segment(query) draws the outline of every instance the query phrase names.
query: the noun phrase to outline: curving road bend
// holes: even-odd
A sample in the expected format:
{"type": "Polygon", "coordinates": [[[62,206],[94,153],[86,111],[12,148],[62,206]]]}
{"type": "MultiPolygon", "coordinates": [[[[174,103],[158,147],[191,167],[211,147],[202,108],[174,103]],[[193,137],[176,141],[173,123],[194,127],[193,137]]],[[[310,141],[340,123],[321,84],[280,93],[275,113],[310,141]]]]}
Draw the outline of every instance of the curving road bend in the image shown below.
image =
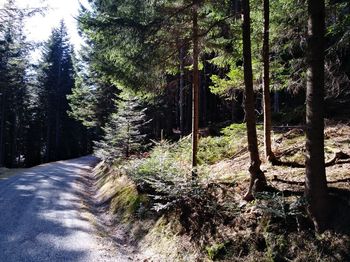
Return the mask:
{"type": "Polygon", "coordinates": [[[93,157],[84,157],[76,159],[51,163],[27,169],[19,170],[16,175],[0,181],[0,262],[19,262],[24,261],[32,262],[49,261],[53,262],[60,261],[84,262],[115,261],[130,261],[128,257],[117,251],[97,237],[95,230],[89,221],[81,215],[82,211],[82,202],[76,180],[82,172],[89,172],[97,160],[93,157]]]}

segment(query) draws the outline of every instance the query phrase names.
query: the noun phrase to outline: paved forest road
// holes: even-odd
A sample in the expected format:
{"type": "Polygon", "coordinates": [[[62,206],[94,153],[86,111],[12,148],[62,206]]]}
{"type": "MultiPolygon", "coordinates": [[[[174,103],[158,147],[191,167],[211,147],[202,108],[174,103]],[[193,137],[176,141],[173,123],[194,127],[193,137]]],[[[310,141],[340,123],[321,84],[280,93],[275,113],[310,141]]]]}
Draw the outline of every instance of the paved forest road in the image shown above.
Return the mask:
{"type": "Polygon", "coordinates": [[[110,245],[103,243],[96,237],[96,233],[89,220],[82,216],[82,204],[76,180],[81,172],[88,172],[96,161],[94,157],[83,157],[74,160],[55,162],[28,169],[19,170],[18,175],[0,181],[0,262],[16,262],[29,261],[33,262],[48,261],[52,262],[59,261],[85,262],[114,261],[129,261],[126,256],[111,250],[110,245]]]}

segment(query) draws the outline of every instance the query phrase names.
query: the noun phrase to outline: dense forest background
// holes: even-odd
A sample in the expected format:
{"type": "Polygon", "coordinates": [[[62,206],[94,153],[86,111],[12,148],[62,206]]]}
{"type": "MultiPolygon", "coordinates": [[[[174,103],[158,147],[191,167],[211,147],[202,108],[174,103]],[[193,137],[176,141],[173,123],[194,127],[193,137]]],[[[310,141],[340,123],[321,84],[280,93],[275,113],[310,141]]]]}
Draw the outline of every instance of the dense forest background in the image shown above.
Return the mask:
{"type": "Polygon", "coordinates": [[[68,116],[69,107],[67,97],[75,86],[74,73],[73,50],[70,44],[65,27],[63,23],[53,30],[51,35],[47,42],[41,44],[28,42],[23,31],[25,20],[32,15],[43,10],[19,9],[15,7],[13,1],[8,1],[7,5],[1,11],[1,24],[0,28],[1,40],[1,63],[0,67],[1,104],[0,151],[0,166],[12,167],[31,166],[46,162],[75,157],[86,154],[92,150],[88,148],[87,130],[82,124],[68,116]],[[42,56],[39,62],[34,64],[30,57],[30,52],[38,48],[42,49],[42,56]]]}
{"type": "MultiPolygon", "coordinates": [[[[130,175],[140,192],[159,193],[155,209],[163,211],[173,205],[182,210],[181,219],[199,213],[217,218],[219,211],[188,212],[194,208],[202,208],[214,199],[203,188],[206,166],[236,157],[246,151],[250,179],[243,197],[247,202],[254,200],[259,192],[273,190],[260,166],[263,162],[276,166],[304,168],[306,209],[315,229],[320,232],[327,227],[332,205],[328,193],[326,167],[336,164],[338,160],[350,158],[348,153],[340,151],[330,161],[325,161],[324,123],[348,123],[350,114],[350,2],[345,0],[309,1],[275,0],[223,0],[217,1],[195,0],[152,1],[130,0],[90,0],[89,8],[81,6],[78,18],[80,33],[86,43],[75,53],[68,37],[65,24],[61,22],[45,43],[32,43],[26,40],[23,28],[25,19],[43,10],[30,10],[17,8],[12,0],[8,0],[0,14],[0,167],[29,167],[47,162],[71,158],[94,153],[110,167],[123,166],[124,173],[132,170],[130,175]],[[288,143],[297,145],[302,140],[303,147],[290,152],[302,152],[302,161],[284,161],[275,154],[274,147],[290,134],[274,141],[271,131],[288,131],[297,127],[305,137],[288,143]],[[31,61],[30,53],[38,49],[42,50],[40,61],[31,61]],[[245,149],[239,150],[242,129],[247,139],[245,149]]],[[[136,205],[144,203],[138,198],[136,205]]]]}
{"type": "MultiPolygon", "coordinates": [[[[63,23],[54,30],[50,38],[41,46],[42,56],[39,63],[32,64],[29,57],[30,51],[39,47],[27,41],[22,30],[25,18],[33,14],[33,10],[18,10],[10,0],[5,8],[1,10],[1,105],[0,164],[7,167],[30,166],[49,161],[74,157],[92,152],[92,141],[101,139],[103,128],[117,109],[115,100],[120,100],[124,92],[133,92],[146,112],[147,118],[152,120],[147,130],[149,138],[160,139],[162,133],[164,138],[175,140],[192,132],[192,95],[191,86],[193,82],[192,31],[193,15],[190,7],[192,2],[146,3],[138,1],[91,2],[91,10],[82,9],[79,17],[81,33],[87,42],[78,56],[74,54],[63,23]]],[[[244,90],[240,1],[225,1],[213,3],[200,1],[198,9],[199,93],[199,125],[203,134],[218,135],[221,128],[231,123],[239,123],[245,120],[243,105],[244,90]]],[[[300,1],[281,1],[270,3],[270,45],[269,60],[271,71],[272,118],[275,125],[295,125],[304,123],[305,114],[307,6],[300,1]]],[[[345,1],[327,1],[325,70],[326,76],[326,118],[343,119],[349,115],[349,76],[350,72],[349,55],[349,3],[345,1]]],[[[263,62],[262,57],[263,35],[263,22],[262,1],[251,1],[251,16],[252,58],[255,95],[255,108],[259,122],[263,121],[263,62]]]]}

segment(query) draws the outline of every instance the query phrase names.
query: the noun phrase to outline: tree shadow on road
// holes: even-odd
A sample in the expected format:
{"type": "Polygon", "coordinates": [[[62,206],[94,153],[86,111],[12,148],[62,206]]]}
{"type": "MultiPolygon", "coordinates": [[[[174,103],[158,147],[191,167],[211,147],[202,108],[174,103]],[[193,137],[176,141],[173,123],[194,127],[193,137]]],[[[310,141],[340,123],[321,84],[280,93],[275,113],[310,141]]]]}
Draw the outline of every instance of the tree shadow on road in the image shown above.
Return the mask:
{"type": "Polygon", "coordinates": [[[29,261],[92,261],[91,253],[98,254],[102,249],[93,241],[94,229],[86,218],[81,216],[81,200],[76,193],[75,180],[80,172],[87,172],[89,160],[84,158],[80,161],[58,162],[37,167],[26,170],[18,175],[0,182],[0,209],[2,210],[0,218],[0,260],[8,262],[29,261]]]}

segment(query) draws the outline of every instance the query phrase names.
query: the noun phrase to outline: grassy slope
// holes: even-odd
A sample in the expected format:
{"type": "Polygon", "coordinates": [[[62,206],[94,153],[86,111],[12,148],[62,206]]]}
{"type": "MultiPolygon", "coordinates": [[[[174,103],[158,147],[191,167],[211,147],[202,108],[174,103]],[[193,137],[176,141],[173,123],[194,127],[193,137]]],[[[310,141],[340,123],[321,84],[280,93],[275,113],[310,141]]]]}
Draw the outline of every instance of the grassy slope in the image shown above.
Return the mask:
{"type": "MultiPolygon", "coordinates": [[[[142,159],[132,159],[109,168],[101,164],[95,170],[99,185],[99,202],[108,206],[109,213],[113,215],[116,224],[122,224],[125,230],[130,232],[130,241],[141,253],[152,261],[208,261],[213,260],[238,261],[350,261],[350,229],[347,223],[350,217],[349,187],[350,175],[350,161],[344,160],[327,168],[330,191],[335,201],[334,210],[333,229],[321,235],[316,235],[305,214],[303,199],[304,168],[295,168],[283,166],[272,166],[268,163],[263,163],[262,168],[275,192],[259,195],[253,203],[244,203],[241,198],[248,185],[249,179],[247,172],[249,161],[246,142],[244,125],[233,125],[223,130],[222,137],[210,137],[201,139],[199,155],[201,166],[199,170],[200,178],[196,184],[189,183],[190,141],[186,138],[175,144],[164,142],[156,146],[150,154],[142,159]]],[[[294,130],[273,134],[273,145],[276,155],[285,162],[303,163],[304,137],[302,130],[294,130]]],[[[326,128],[326,158],[331,159],[334,153],[340,150],[350,155],[350,126],[340,125],[326,128]]],[[[262,132],[259,128],[259,140],[262,145],[262,132]]]]}

